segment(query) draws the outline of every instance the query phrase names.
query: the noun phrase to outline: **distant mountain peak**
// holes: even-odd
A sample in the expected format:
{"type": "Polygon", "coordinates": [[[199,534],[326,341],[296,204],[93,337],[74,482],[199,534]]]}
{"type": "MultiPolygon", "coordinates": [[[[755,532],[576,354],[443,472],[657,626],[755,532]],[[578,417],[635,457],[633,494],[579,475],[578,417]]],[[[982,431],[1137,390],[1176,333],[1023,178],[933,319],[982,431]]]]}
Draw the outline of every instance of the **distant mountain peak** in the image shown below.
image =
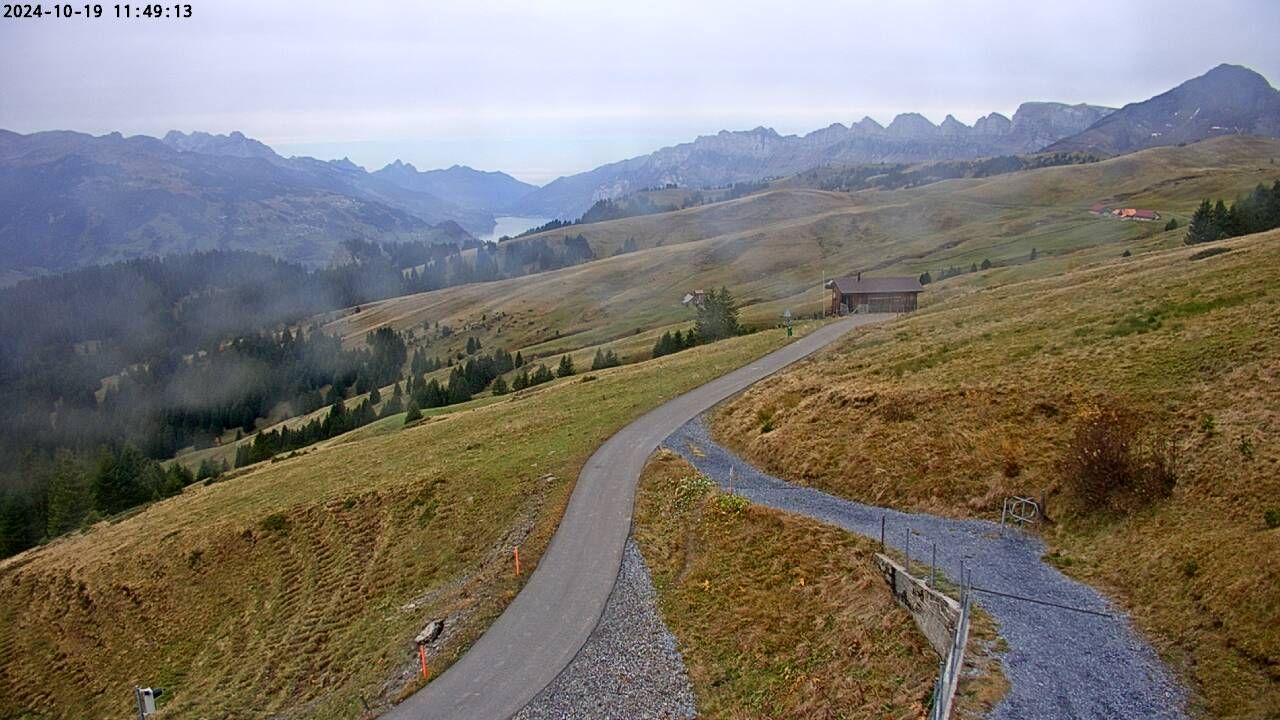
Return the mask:
{"type": "Polygon", "coordinates": [[[401,171],[414,172],[414,173],[418,172],[416,167],[411,163],[407,163],[398,158],[397,159],[385,166],[383,170],[401,171]]]}
{"type": "Polygon", "coordinates": [[[235,130],[226,135],[196,131],[185,133],[175,130],[171,130],[160,140],[166,145],[183,152],[194,152],[203,154],[247,158],[260,158],[274,162],[283,161],[270,147],[259,141],[245,136],[241,131],[235,130]]]}
{"type": "Polygon", "coordinates": [[[853,124],[850,129],[855,129],[861,132],[871,134],[875,134],[883,132],[886,128],[869,116],[864,116],[861,120],[853,124]]]}
{"type": "Polygon", "coordinates": [[[921,114],[914,112],[898,114],[886,129],[891,134],[899,137],[912,138],[930,137],[936,134],[939,128],[921,114]]]}
{"type": "Polygon", "coordinates": [[[1059,141],[1046,149],[1054,151],[1090,151],[1112,154],[1130,152],[1150,147],[1196,141],[1225,134],[1250,134],[1280,138],[1280,94],[1263,76],[1248,68],[1239,65],[1221,64],[1202,75],[1188,80],[1170,90],[1143,101],[1129,104],[1074,136],[1059,141]]]}
{"type": "Polygon", "coordinates": [[[365,172],[364,168],[350,160],[349,157],[344,156],[343,158],[329,161],[331,164],[344,170],[352,171],[365,172]]]}
{"type": "Polygon", "coordinates": [[[947,114],[942,123],[939,125],[939,129],[946,135],[959,135],[968,132],[971,128],[959,121],[951,114],[947,114]]]}

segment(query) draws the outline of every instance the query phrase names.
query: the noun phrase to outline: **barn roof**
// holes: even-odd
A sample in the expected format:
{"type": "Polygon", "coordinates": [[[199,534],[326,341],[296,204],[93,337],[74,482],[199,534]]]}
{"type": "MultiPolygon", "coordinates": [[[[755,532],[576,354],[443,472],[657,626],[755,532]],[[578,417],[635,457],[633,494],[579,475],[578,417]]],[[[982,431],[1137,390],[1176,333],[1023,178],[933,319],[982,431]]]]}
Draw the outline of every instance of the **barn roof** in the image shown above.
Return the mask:
{"type": "Polygon", "coordinates": [[[836,289],[843,294],[886,293],[917,293],[923,291],[923,287],[917,277],[896,277],[862,278],[855,276],[849,276],[834,279],[828,282],[827,287],[836,289]]]}

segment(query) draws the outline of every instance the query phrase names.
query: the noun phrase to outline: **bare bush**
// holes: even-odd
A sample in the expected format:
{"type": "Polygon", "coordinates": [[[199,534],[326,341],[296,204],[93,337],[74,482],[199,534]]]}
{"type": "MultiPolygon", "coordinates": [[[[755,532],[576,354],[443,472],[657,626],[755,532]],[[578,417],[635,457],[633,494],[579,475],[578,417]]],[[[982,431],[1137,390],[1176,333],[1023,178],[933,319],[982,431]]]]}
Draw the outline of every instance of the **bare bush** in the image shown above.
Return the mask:
{"type": "Polygon", "coordinates": [[[1101,510],[1132,512],[1170,495],[1176,485],[1178,461],[1175,443],[1144,429],[1139,417],[1123,408],[1106,407],[1089,411],[1078,421],[1073,438],[1060,464],[1064,490],[1086,511],[1101,510]]]}

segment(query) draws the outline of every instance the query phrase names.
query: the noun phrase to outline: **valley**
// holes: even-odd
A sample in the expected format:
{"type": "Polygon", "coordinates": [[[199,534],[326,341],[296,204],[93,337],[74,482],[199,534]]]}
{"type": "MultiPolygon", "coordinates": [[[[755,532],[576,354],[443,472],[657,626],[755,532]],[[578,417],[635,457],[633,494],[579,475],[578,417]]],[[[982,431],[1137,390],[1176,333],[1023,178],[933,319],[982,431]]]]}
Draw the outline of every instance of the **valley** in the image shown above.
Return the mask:
{"type": "Polygon", "coordinates": [[[345,158],[284,157],[250,135],[171,131],[162,136],[0,131],[0,389],[10,399],[0,438],[0,720],[124,716],[140,683],[166,689],[152,718],[601,717],[643,706],[650,717],[922,718],[950,704],[937,664],[960,656],[955,718],[1131,716],[1269,720],[1280,705],[1280,475],[1280,365],[1280,93],[1252,69],[1224,64],[1149,99],[1125,104],[1021,102],[1016,112],[934,123],[915,111],[789,136],[765,127],[712,134],[537,185],[462,165],[426,171],[398,158],[372,171],[345,158]],[[970,533],[931,565],[827,507],[918,522],[921,542],[970,533]],[[1110,625],[1052,627],[994,605],[1025,591],[1033,603],[1105,617],[1110,625]],[[1013,500],[1036,509],[1030,526],[1000,527],[1013,500]],[[969,617],[965,566],[982,580],[969,617]]]}

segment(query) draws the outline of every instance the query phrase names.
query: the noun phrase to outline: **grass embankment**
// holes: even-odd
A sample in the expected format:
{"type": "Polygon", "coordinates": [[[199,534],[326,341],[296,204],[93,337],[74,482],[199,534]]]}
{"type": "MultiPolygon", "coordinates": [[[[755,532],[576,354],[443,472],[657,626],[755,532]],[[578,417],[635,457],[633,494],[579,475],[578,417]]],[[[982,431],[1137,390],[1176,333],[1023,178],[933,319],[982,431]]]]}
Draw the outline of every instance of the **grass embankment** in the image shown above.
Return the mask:
{"type": "Polygon", "coordinates": [[[838,529],[756,505],[717,491],[676,454],[660,450],[645,469],[637,504],[634,534],[652,575],[663,619],[677,637],[703,718],[917,718],[923,715],[937,670],[937,658],[905,609],[899,608],[871,560],[872,543],[838,529]]]}
{"type": "Polygon", "coordinates": [[[199,485],[117,522],[108,522],[0,562],[0,717],[123,717],[130,712],[134,683],[166,687],[163,715],[171,717],[356,717],[395,698],[415,674],[412,638],[431,618],[449,618],[447,640],[432,655],[433,672],[443,671],[488,625],[520,588],[510,569],[511,546],[519,542],[527,578],[554,530],[581,465],[600,442],[642,412],[785,343],[782,332],[771,331],[701,347],[645,363],[570,378],[490,404],[349,442],[333,441],[297,457],[260,465],[211,486],[199,485]]]}
{"type": "Polygon", "coordinates": [[[1280,704],[1280,531],[1269,527],[1264,514],[1280,510],[1280,271],[1280,231],[1220,242],[1227,253],[1193,261],[1200,248],[1179,248],[1111,261],[1046,278],[978,289],[954,287],[946,298],[899,322],[866,329],[837,352],[761,383],[727,406],[713,424],[718,438],[770,472],[856,500],[944,514],[998,517],[1002,497],[1048,491],[1048,510],[1056,522],[1043,529],[1063,570],[1108,590],[1130,609],[1136,622],[1197,694],[1196,711],[1215,717],[1268,718],[1280,704]],[[1135,513],[1122,515],[1081,510],[1064,489],[1059,465],[1081,416],[1101,406],[1120,406],[1140,415],[1150,433],[1175,441],[1181,460],[1173,496],[1135,513]]]}

